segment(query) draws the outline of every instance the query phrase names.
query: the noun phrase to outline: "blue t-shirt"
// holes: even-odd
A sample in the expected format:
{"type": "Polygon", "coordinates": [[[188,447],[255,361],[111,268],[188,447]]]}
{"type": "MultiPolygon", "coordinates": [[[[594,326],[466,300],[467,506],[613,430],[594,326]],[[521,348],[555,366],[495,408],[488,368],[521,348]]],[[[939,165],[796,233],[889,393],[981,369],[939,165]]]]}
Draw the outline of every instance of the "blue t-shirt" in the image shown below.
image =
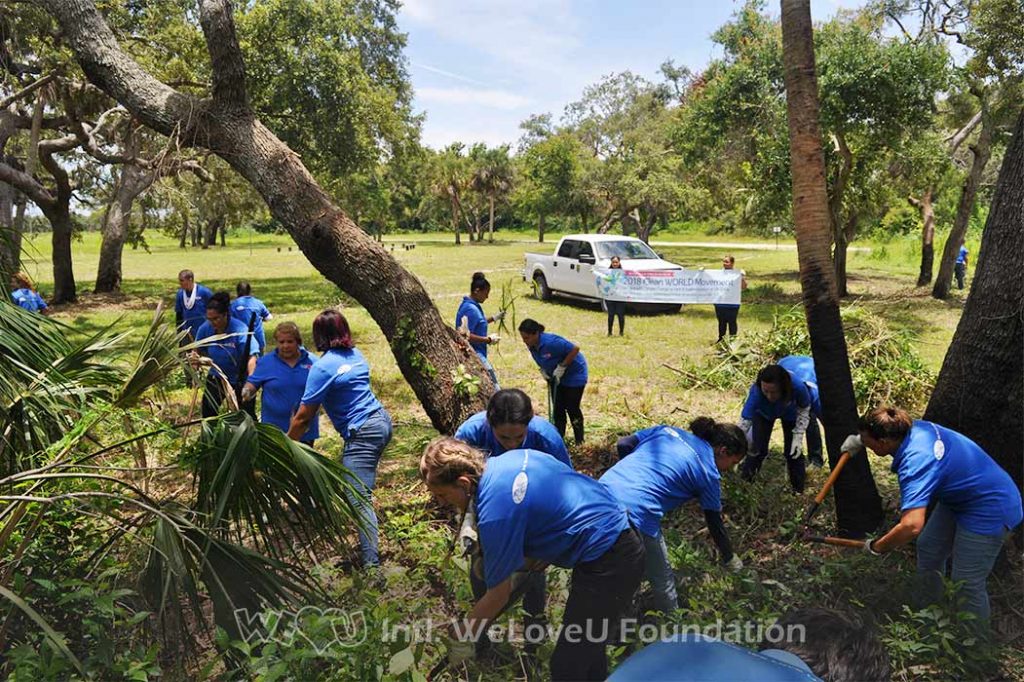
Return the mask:
{"type": "Polygon", "coordinates": [[[206,306],[213,294],[210,289],[195,282],[194,287],[196,295],[193,307],[189,309],[185,307],[186,294],[183,289],[179,288],[176,295],[175,304],[176,316],[183,320],[179,328],[188,330],[193,339],[197,339],[197,333],[199,329],[206,321],[206,306]]]}
{"type": "Polygon", "coordinates": [[[301,403],[311,405],[322,405],[335,428],[342,437],[347,439],[374,413],[383,407],[373,393],[370,384],[370,368],[365,358],[358,349],[336,349],[325,352],[314,364],[308,376],[301,403]]]}
{"type": "Polygon", "coordinates": [[[263,321],[270,317],[270,313],[262,301],[252,296],[241,296],[231,302],[231,315],[243,323],[248,328],[252,313],[256,314],[254,332],[261,354],[266,346],[265,334],[263,325],[263,321]]]}
{"type": "MultiPolygon", "coordinates": [[[[530,349],[531,355],[538,366],[551,376],[555,369],[575,346],[575,344],[556,334],[545,332],[540,334],[538,346],[534,349],[530,349]]],[[[588,372],[586,360],[581,350],[577,355],[562,378],[560,384],[567,387],[580,387],[586,385],[588,378],[588,372]]]]}
{"type": "Polygon", "coordinates": [[[807,392],[812,413],[820,418],[822,413],[818,386],[813,358],[801,355],[791,355],[779,360],[778,364],[788,371],[795,384],[799,382],[807,392]]]}
{"type": "Polygon", "coordinates": [[[609,550],[629,524],[626,513],[607,488],[588,476],[577,473],[554,457],[528,449],[516,449],[488,459],[477,489],[476,502],[479,538],[484,558],[484,578],[489,589],[495,587],[521,568],[527,557],[565,568],[597,559],[609,550]]]}
{"type": "Polygon", "coordinates": [[[769,650],[758,652],[695,633],[687,633],[650,644],[623,661],[609,677],[607,682],[645,682],[660,680],[707,682],[711,681],[804,682],[820,682],[804,661],[792,653],[781,650],[769,650]]]}
{"type": "Polygon", "coordinates": [[[747,399],[741,411],[741,418],[746,419],[752,419],[756,414],[770,421],[779,419],[785,422],[795,422],[797,409],[811,406],[812,397],[805,383],[794,378],[792,382],[793,388],[793,394],[791,402],[786,402],[781,399],[773,403],[765,397],[756,381],[750,387],[747,399]]]}
{"type": "MultiPolygon", "coordinates": [[[[462,301],[456,314],[456,328],[460,328],[463,317],[468,317],[468,329],[473,335],[482,336],[488,336],[488,325],[486,316],[483,311],[481,304],[473,299],[469,296],[465,296],[462,301]]],[[[470,342],[475,351],[483,357],[487,358],[487,344],[482,342],[470,342]]]]}
{"type": "Polygon", "coordinates": [[[957,258],[955,262],[958,264],[965,264],[966,262],[969,251],[966,247],[962,245],[959,250],[957,258]]]}
{"type": "Polygon", "coordinates": [[[659,537],[661,533],[660,523],[663,516],[691,499],[698,499],[703,509],[711,511],[721,511],[720,475],[715,463],[713,449],[706,441],[684,430],[668,426],[660,426],[637,433],[641,442],[629,455],[619,461],[599,479],[606,486],[626,509],[638,530],[650,537],[659,537]]]}
{"type": "Polygon", "coordinates": [[[11,297],[14,303],[20,307],[30,312],[36,312],[49,308],[43,298],[36,292],[27,288],[21,288],[11,292],[11,297]]]}
{"type": "Polygon", "coordinates": [[[1009,474],[975,443],[964,435],[930,422],[919,420],[914,422],[910,431],[894,454],[891,470],[898,475],[901,497],[901,511],[928,506],[933,499],[953,511],[959,525],[976,534],[994,536],[1016,527],[1024,516],[1021,495],[1009,474]]]}
{"type": "MultiPolygon", "coordinates": [[[[573,469],[573,466],[563,438],[549,421],[535,415],[528,424],[525,439],[517,448],[536,450],[553,456],[573,469]]],[[[463,441],[483,451],[487,457],[502,455],[506,450],[498,440],[486,418],[486,410],[473,415],[462,424],[455,433],[455,438],[463,441]]]]}
{"type": "MultiPolygon", "coordinates": [[[[247,327],[234,318],[229,318],[225,334],[231,335],[203,347],[199,351],[210,357],[214,364],[217,374],[225,376],[233,386],[240,386],[244,381],[239,380],[239,364],[245,352],[246,343],[249,344],[250,357],[254,357],[258,352],[258,347],[254,338],[249,338],[247,327]]],[[[205,321],[197,330],[195,338],[198,341],[217,335],[209,321],[205,321]]]]}
{"type": "MultiPolygon", "coordinates": [[[[297,363],[293,367],[280,358],[276,350],[260,358],[254,371],[247,381],[257,388],[262,388],[262,396],[260,417],[262,422],[276,426],[287,434],[291,419],[300,405],[309,374],[314,362],[319,358],[301,347],[297,363]]],[[[319,428],[318,421],[314,416],[307,430],[299,440],[311,441],[319,438],[319,428]]]]}

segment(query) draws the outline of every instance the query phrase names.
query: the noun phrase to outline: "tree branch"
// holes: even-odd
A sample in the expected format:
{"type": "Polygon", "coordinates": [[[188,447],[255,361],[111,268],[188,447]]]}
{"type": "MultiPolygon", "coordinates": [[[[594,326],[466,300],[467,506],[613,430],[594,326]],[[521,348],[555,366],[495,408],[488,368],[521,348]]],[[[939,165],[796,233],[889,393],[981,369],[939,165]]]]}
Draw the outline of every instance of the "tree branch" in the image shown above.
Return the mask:
{"type": "Polygon", "coordinates": [[[213,87],[213,97],[215,102],[242,109],[248,109],[248,103],[245,80],[245,67],[233,20],[233,8],[230,0],[200,0],[200,21],[206,41],[211,60],[213,87]]]}
{"type": "Polygon", "coordinates": [[[56,78],[56,74],[52,73],[38,79],[29,85],[1,100],[0,101],[0,109],[5,109],[13,103],[24,97],[50,82],[56,78]]]}
{"type": "Polygon", "coordinates": [[[976,127],[982,121],[982,113],[980,109],[959,131],[958,131],[944,140],[950,144],[950,154],[953,155],[976,127]]]}
{"type": "Polygon", "coordinates": [[[37,145],[40,163],[53,177],[57,187],[57,193],[54,203],[59,203],[66,198],[70,198],[72,190],[68,174],[54,158],[54,154],[69,151],[80,145],[80,141],[76,135],[68,135],[61,138],[41,141],[37,145]]]}
{"type": "Polygon", "coordinates": [[[30,175],[0,160],[0,181],[11,185],[27,196],[41,208],[49,208],[56,204],[56,197],[45,187],[30,175]]]}

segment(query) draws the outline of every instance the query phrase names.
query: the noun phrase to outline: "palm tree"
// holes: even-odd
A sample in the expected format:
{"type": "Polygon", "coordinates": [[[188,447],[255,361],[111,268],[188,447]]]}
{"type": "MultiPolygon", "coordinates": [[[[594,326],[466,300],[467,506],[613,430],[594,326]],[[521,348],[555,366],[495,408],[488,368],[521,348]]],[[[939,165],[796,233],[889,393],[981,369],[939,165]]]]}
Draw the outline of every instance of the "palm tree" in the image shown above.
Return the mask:
{"type": "Polygon", "coordinates": [[[463,152],[464,146],[460,143],[453,143],[434,157],[434,176],[432,184],[432,189],[435,196],[449,204],[451,215],[451,224],[455,234],[455,244],[461,244],[460,218],[462,217],[462,193],[469,183],[467,163],[463,152]]]}
{"type": "Polygon", "coordinates": [[[499,200],[505,200],[513,189],[514,173],[509,151],[509,145],[503,145],[492,149],[486,150],[480,157],[471,181],[471,186],[473,190],[487,197],[489,202],[488,242],[493,242],[495,203],[499,200]]]}
{"type": "MultiPolygon", "coordinates": [[[[829,254],[830,238],[830,215],[820,131],[818,93],[809,0],[781,0],[784,60],[792,173],[794,223],[797,240],[803,300],[823,408],[823,420],[831,467],[837,462],[843,437],[857,432],[857,408],[840,312],[835,274],[829,254]]],[[[861,536],[876,529],[882,518],[881,502],[865,456],[849,463],[835,485],[837,521],[840,531],[850,535],[861,536]]]]}

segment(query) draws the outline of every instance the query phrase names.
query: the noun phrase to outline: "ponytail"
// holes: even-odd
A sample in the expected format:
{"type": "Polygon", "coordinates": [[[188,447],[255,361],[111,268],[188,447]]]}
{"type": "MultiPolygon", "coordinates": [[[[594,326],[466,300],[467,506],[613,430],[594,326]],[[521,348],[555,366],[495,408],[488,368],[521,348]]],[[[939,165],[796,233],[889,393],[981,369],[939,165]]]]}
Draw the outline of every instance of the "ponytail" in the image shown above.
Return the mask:
{"type": "Polygon", "coordinates": [[[484,469],[484,457],[482,452],[463,442],[447,436],[441,436],[431,440],[424,449],[419,466],[420,475],[423,480],[443,484],[453,484],[459,477],[464,475],[470,478],[474,483],[478,483],[484,469]]]}
{"type": "Polygon", "coordinates": [[[689,429],[693,434],[709,443],[714,448],[724,446],[730,455],[744,455],[747,450],[747,442],[746,437],[742,430],[734,424],[720,423],[709,417],[698,417],[690,423],[689,429]]]}

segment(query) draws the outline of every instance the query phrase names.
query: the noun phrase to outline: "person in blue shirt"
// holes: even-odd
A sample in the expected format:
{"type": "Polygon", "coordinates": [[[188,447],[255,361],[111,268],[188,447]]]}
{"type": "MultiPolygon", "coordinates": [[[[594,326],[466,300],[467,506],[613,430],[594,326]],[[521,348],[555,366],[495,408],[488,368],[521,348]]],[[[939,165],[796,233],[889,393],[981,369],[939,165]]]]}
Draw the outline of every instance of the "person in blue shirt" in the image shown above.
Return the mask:
{"type": "Polygon", "coordinates": [[[645,429],[619,441],[618,451],[622,459],[603,474],[600,480],[620,502],[641,534],[646,550],[645,576],[653,588],[655,609],[667,614],[678,608],[676,583],[660,523],[663,517],[689,500],[696,499],[702,507],[710,534],[719,550],[723,564],[735,571],[742,569],[743,563],[733,550],[721,517],[720,473],[732,468],[746,456],[747,445],[744,433],[735,425],[717,423],[708,417],[699,417],[690,424],[690,432],[671,426],[662,425],[645,429]]]}
{"type": "MultiPolygon", "coordinates": [[[[226,335],[223,339],[209,342],[198,349],[198,353],[209,358],[212,363],[208,373],[202,400],[202,417],[207,418],[216,416],[224,399],[226,389],[232,390],[241,403],[241,392],[247,378],[255,368],[258,350],[255,339],[250,336],[247,327],[230,315],[230,295],[226,292],[219,292],[211,296],[205,307],[206,321],[197,328],[195,341],[200,342],[213,336],[226,335]]],[[[250,403],[246,409],[255,417],[250,403]]]]}
{"type": "Polygon", "coordinates": [[[958,287],[958,289],[963,290],[968,262],[968,256],[969,252],[965,245],[961,243],[954,266],[954,272],[958,287]]]}
{"type": "Polygon", "coordinates": [[[178,278],[179,286],[175,300],[175,310],[176,322],[179,329],[187,330],[190,334],[183,342],[188,343],[196,339],[198,330],[206,320],[206,311],[207,305],[214,293],[208,288],[195,282],[193,271],[187,269],[179,272],[178,278]]]}
{"type": "Polygon", "coordinates": [[[237,297],[232,303],[232,315],[248,327],[255,314],[253,330],[258,344],[260,355],[264,352],[266,345],[264,322],[270,320],[273,316],[261,300],[252,296],[250,283],[246,281],[237,283],[236,290],[237,297]]]}
{"type": "Polygon", "coordinates": [[[822,438],[818,423],[822,413],[820,398],[813,359],[809,356],[797,355],[791,355],[780,359],[778,364],[788,371],[794,383],[802,383],[807,392],[810,402],[810,407],[806,429],[807,458],[812,466],[821,467],[824,463],[822,438]]]}
{"type": "Polygon", "coordinates": [[[370,384],[370,366],[361,352],[355,347],[348,321],[340,311],[328,309],[320,313],[313,322],[313,337],[316,348],[322,354],[310,370],[300,405],[290,423],[288,434],[293,440],[302,440],[322,404],[334,427],[345,442],[341,462],[358,478],[360,497],[353,496],[352,503],[362,514],[364,523],[359,532],[361,555],[364,568],[373,569],[379,566],[378,525],[372,501],[379,461],[392,436],[393,427],[390,415],[374,394],[370,384]]]}
{"type": "MultiPolygon", "coordinates": [[[[305,390],[307,379],[313,364],[319,358],[303,348],[300,330],[294,322],[283,322],[275,328],[273,337],[277,346],[274,351],[259,358],[255,370],[248,378],[243,390],[243,402],[248,403],[253,399],[257,391],[262,390],[260,421],[276,426],[287,434],[290,427],[291,418],[298,409],[305,390]]],[[[316,418],[310,420],[309,428],[298,440],[312,447],[319,436],[319,424],[316,418]]]]}
{"type": "MultiPolygon", "coordinates": [[[[456,430],[455,438],[475,447],[487,457],[498,456],[511,449],[528,449],[549,454],[573,469],[572,463],[563,439],[548,421],[534,414],[532,402],[526,393],[518,389],[502,389],[493,394],[488,402],[487,410],[473,415],[456,430]]],[[[531,585],[523,594],[523,606],[527,616],[526,627],[532,622],[542,622],[546,600],[546,582],[544,573],[539,571],[530,575],[531,585]]],[[[486,591],[486,585],[481,572],[471,565],[470,580],[474,598],[480,599],[486,591]]],[[[478,654],[485,650],[490,639],[481,638],[478,648],[478,654]]]]}
{"type": "MultiPolygon", "coordinates": [[[[718,324],[718,337],[715,343],[719,343],[724,339],[727,330],[730,336],[735,337],[738,332],[738,324],[737,319],[740,308],[740,304],[715,304],[714,308],[718,324]]],[[[733,270],[735,266],[735,256],[728,255],[723,258],[722,265],[723,269],[728,270],[733,270]]],[[[741,291],[747,289],[747,282],[745,276],[745,272],[741,271],[741,291]]]]}
{"type": "Polygon", "coordinates": [[[11,284],[12,288],[11,297],[13,302],[20,307],[30,312],[38,312],[45,313],[48,309],[46,302],[36,291],[33,286],[30,278],[23,272],[18,272],[12,275],[11,284]]]}
{"type": "Polygon", "coordinates": [[[588,378],[588,370],[586,361],[578,346],[558,335],[545,332],[545,327],[532,319],[526,318],[519,326],[518,330],[545,380],[550,386],[554,383],[554,422],[559,433],[564,439],[567,417],[571,424],[576,445],[580,445],[584,439],[584,418],[580,405],[588,378]]]}
{"type": "Polygon", "coordinates": [[[967,610],[977,616],[976,624],[982,632],[987,631],[990,609],[986,582],[1006,537],[1024,518],[1020,492],[1009,474],[973,441],[958,432],[924,420],[912,420],[906,411],[893,407],[879,407],[863,415],[858,424],[859,434],[848,437],[841,447],[852,455],[863,454],[866,446],[880,456],[893,456],[891,469],[899,479],[901,517],[899,523],[882,537],[864,541],[864,550],[873,555],[884,554],[917,538],[917,571],[922,583],[922,595],[929,604],[938,601],[943,593],[942,579],[948,561],[952,558],[952,580],[962,584],[961,593],[967,610]],[[934,504],[933,510],[927,515],[929,504],[934,504]]]}
{"type": "Polygon", "coordinates": [[[811,682],[819,679],[834,682],[888,682],[891,678],[890,660],[876,628],[871,621],[852,613],[820,608],[804,608],[787,612],[773,625],[764,631],[758,652],[698,633],[672,635],[645,647],[622,662],[609,678],[609,682],[646,682],[654,680],[672,680],[676,682],[729,682],[751,680],[762,682],[811,682]]]}
{"type": "Polygon", "coordinates": [[[477,354],[492,380],[496,391],[500,388],[497,380],[496,373],[488,358],[488,346],[496,344],[501,340],[498,334],[488,334],[488,324],[492,322],[500,322],[506,314],[502,311],[488,318],[483,311],[482,304],[489,296],[491,286],[482,272],[474,272],[470,287],[470,295],[464,297],[457,311],[455,325],[457,329],[464,330],[468,333],[468,340],[471,346],[477,354]]]}
{"type": "Polygon", "coordinates": [[[472,503],[475,507],[487,590],[455,630],[449,645],[449,660],[453,665],[475,656],[474,639],[504,608],[512,591],[512,576],[526,564],[533,567],[538,562],[573,569],[558,641],[550,660],[550,677],[554,680],[605,680],[608,675],[605,644],[615,641],[617,626],[629,606],[643,573],[644,547],[637,531],[631,527],[626,512],[605,486],[548,455],[527,449],[516,449],[485,459],[482,452],[454,438],[439,437],[426,446],[420,462],[420,475],[436,500],[465,513],[472,503]]]}
{"type": "Polygon", "coordinates": [[[789,372],[775,363],[763,368],[750,388],[747,399],[742,409],[739,425],[746,435],[750,448],[741,468],[741,476],[748,481],[752,480],[759,470],[768,453],[770,438],[776,419],[782,422],[784,440],[783,451],[786,457],[789,481],[795,493],[803,493],[806,477],[806,464],[802,449],[804,437],[809,421],[811,398],[803,382],[795,382],[789,372]]]}

